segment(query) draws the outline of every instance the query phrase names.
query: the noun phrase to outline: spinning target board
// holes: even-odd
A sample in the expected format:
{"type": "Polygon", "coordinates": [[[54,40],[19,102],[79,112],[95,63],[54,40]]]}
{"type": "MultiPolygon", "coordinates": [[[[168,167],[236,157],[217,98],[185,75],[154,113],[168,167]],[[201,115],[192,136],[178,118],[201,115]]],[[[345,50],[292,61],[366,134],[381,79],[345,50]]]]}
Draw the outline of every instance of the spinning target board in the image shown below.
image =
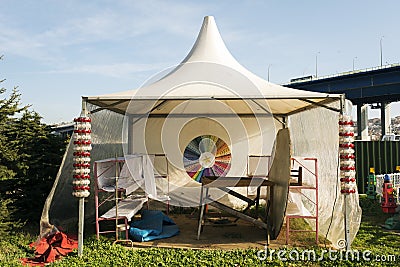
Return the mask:
{"type": "Polygon", "coordinates": [[[189,176],[197,182],[201,182],[201,177],[206,176],[215,176],[217,177],[226,176],[230,168],[231,154],[229,146],[221,139],[212,135],[203,135],[197,137],[190,142],[185,149],[183,159],[184,167],[189,176]]]}

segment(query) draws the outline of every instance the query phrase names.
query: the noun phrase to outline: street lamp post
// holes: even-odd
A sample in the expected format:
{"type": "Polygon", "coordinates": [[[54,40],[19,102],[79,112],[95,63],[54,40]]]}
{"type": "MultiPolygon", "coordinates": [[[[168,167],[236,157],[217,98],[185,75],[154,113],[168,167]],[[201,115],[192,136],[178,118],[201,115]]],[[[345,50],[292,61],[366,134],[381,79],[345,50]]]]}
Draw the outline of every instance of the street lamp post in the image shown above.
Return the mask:
{"type": "Polygon", "coordinates": [[[270,80],[270,70],[271,64],[269,64],[268,67],[268,72],[267,77],[268,75],[267,79],[268,77],[268,83],[270,80]]]}
{"type": "Polygon", "coordinates": [[[357,59],[357,57],[354,57],[353,60],[353,72],[355,69],[355,59],[357,59]]]}
{"type": "Polygon", "coordinates": [[[382,68],[383,64],[383,52],[382,49],[383,51],[382,46],[382,40],[384,37],[383,35],[380,39],[380,64],[382,68]]]}
{"type": "Polygon", "coordinates": [[[318,76],[318,54],[320,54],[320,53],[319,51],[316,55],[315,60],[315,75],[317,79],[318,76]]]}

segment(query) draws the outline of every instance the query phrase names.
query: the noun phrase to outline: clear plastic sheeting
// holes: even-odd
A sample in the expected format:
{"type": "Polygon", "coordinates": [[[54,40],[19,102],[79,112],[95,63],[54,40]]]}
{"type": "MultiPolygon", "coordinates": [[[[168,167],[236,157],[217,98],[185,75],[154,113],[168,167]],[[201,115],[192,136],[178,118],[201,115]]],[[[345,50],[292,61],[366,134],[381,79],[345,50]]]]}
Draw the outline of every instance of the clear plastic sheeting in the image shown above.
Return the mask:
{"type": "MultiPolygon", "coordinates": [[[[344,195],[340,193],[338,145],[339,143],[339,128],[338,124],[339,118],[339,113],[321,107],[302,112],[289,117],[289,126],[291,129],[291,137],[294,157],[312,157],[318,159],[319,207],[318,206],[319,218],[319,233],[327,237],[335,247],[340,247],[337,242],[345,240],[345,225],[344,220],[345,204],[348,213],[349,225],[349,240],[352,241],[358,231],[361,220],[361,210],[358,200],[358,193],[353,194],[346,196],[346,202],[344,195]]],[[[315,206],[306,198],[302,198],[302,204],[311,213],[315,206]]],[[[302,192],[311,200],[315,201],[315,194],[311,192],[302,192]]],[[[305,176],[305,183],[312,183],[314,182],[305,176]]],[[[316,225],[310,221],[310,225],[316,225]]],[[[336,107],[340,106],[338,102],[336,107]]],[[[351,110],[348,106],[347,110],[351,110]]]]}
{"type": "Polygon", "coordinates": [[[311,212],[305,207],[303,201],[302,197],[303,197],[302,193],[297,192],[289,191],[288,198],[288,202],[286,212],[287,215],[309,216],[312,216],[311,212]]]}
{"type": "MultiPolygon", "coordinates": [[[[73,164],[73,139],[72,137],[68,146],[52,189],[45,203],[42,213],[40,224],[40,236],[44,236],[56,229],[54,227],[65,232],[76,233],[77,229],[78,215],[78,199],[72,196],[73,164]]],[[[119,156],[123,156],[122,129],[123,116],[108,110],[102,110],[90,115],[92,119],[92,141],[91,162],[102,159],[119,156]]],[[[94,184],[92,175],[90,187],[91,187],[91,195],[86,199],[85,212],[86,221],[90,223],[94,221],[94,216],[95,212],[94,205],[94,184]]],[[[88,104],[87,108],[89,112],[97,109],[99,107],[88,104]]]]}
{"type": "MultiPolygon", "coordinates": [[[[319,233],[326,236],[335,245],[344,238],[344,196],[339,192],[338,171],[338,120],[339,114],[324,108],[315,108],[290,116],[288,123],[290,129],[292,153],[293,157],[314,157],[318,159],[319,185],[319,233]]],[[[72,190],[73,150],[71,145],[67,150],[63,162],[52,190],[46,202],[41,219],[41,237],[55,228],[54,226],[63,231],[75,233],[78,216],[78,210],[77,199],[71,196],[72,190]]],[[[121,135],[127,134],[123,129],[123,116],[106,110],[101,110],[90,115],[92,119],[93,139],[92,162],[103,159],[124,155],[123,151],[126,146],[121,135]]],[[[173,184],[182,181],[189,181],[187,175],[170,167],[165,158],[158,158],[155,163],[159,173],[169,174],[171,181],[168,185],[167,179],[157,179],[157,185],[165,190],[169,186],[169,195],[175,206],[196,206],[199,201],[199,184],[192,181],[191,185],[186,184],[185,188],[173,184]]],[[[361,210],[358,204],[358,194],[347,196],[347,209],[350,221],[350,241],[353,239],[358,230],[361,218],[361,210]]],[[[314,207],[306,197],[291,196],[289,200],[288,212],[296,203],[301,214],[308,213],[315,214],[314,207]]],[[[86,225],[90,227],[94,219],[93,180],[91,182],[92,191],[85,208],[86,225]]],[[[303,184],[313,185],[313,179],[304,171],[303,184]]],[[[221,201],[236,205],[225,195],[221,201]]],[[[310,199],[315,201],[315,194],[303,192],[310,199]]],[[[88,111],[96,111],[98,107],[88,104],[88,111]]],[[[211,192],[216,198],[222,197],[221,192],[211,192]]],[[[272,158],[266,157],[269,162],[274,162],[276,155],[272,158]]],[[[315,227],[314,221],[310,221],[310,225],[315,227]]],[[[286,208],[285,201],[281,206],[286,208]]]]}

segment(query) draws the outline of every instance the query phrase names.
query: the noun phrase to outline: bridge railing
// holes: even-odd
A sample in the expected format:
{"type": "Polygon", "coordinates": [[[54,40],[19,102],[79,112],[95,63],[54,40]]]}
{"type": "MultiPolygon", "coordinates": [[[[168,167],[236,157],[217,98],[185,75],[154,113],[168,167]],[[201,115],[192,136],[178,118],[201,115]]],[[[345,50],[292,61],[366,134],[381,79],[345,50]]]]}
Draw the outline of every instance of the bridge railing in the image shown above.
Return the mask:
{"type": "Polygon", "coordinates": [[[344,72],[333,74],[322,76],[317,77],[313,76],[307,76],[307,78],[310,77],[309,79],[305,79],[305,80],[300,79],[295,81],[282,84],[284,86],[310,81],[315,81],[320,80],[337,77],[349,75],[353,74],[367,72],[382,69],[386,69],[388,68],[400,66],[400,63],[395,63],[391,64],[362,69],[344,72]]]}

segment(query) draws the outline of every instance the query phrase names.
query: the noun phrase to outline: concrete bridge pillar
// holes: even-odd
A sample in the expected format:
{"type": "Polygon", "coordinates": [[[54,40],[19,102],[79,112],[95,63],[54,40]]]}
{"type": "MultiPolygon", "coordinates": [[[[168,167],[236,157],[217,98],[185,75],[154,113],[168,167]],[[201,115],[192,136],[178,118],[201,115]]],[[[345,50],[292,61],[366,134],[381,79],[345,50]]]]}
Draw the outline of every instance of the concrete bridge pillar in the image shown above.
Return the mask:
{"type": "Polygon", "coordinates": [[[390,108],[390,103],[384,102],[382,102],[381,105],[381,130],[382,136],[386,134],[390,134],[391,132],[390,127],[391,123],[390,108]]]}
{"type": "Polygon", "coordinates": [[[360,140],[364,140],[364,141],[369,139],[368,136],[368,105],[366,104],[358,104],[357,107],[357,135],[358,135],[357,139],[360,140]]]}

